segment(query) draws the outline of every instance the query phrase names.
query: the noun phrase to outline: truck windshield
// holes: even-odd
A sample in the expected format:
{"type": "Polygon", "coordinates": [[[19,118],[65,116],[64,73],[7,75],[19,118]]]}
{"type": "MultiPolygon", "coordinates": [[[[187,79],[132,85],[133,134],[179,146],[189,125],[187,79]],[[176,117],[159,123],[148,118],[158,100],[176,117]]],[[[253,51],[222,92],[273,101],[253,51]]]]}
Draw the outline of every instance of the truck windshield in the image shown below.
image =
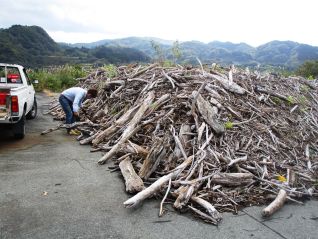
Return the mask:
{"type": "Polygon", "coordinates": [[[22,84],[22,81],[21,76],[17,67],[10,67],[0,66],[0,83],[17,84],[22,84]]]}

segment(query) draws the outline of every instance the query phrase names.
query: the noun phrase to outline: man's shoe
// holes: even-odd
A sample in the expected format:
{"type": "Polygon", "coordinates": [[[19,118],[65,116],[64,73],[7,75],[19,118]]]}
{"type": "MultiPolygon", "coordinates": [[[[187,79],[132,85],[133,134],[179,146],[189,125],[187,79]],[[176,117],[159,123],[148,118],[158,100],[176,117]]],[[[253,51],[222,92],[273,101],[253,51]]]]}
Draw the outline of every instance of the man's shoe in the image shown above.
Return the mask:
{"type": "Polygon", "coordinates": [[[64,127],[67,129],[73,129],[76,125],[75,121],[74,123],[68,124],[64,124],[64,127]]]}
{"type": "Polygon", "coordinates": [[[68,133],[69,135],[76,136],[80,135],[81,133],[79,130],[75,129],[71,129],[68,133]]]}

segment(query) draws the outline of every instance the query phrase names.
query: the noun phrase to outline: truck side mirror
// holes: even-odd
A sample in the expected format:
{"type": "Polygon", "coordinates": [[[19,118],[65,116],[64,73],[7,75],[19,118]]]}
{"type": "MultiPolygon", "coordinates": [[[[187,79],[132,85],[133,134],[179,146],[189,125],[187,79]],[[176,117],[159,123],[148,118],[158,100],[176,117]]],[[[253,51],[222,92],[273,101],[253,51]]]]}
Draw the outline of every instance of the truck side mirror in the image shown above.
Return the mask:
{"type": "Polygon", "coordinates": [[[38,84],[40,82],[37,80],[33,80],[33,84],[38,84]]]}

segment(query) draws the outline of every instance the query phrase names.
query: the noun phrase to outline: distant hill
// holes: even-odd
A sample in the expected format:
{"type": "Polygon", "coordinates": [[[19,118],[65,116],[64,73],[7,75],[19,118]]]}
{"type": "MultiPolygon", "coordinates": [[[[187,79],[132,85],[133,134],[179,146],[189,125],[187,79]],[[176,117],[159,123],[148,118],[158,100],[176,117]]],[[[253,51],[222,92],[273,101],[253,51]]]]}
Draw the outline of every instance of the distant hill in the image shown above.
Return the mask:
{"type": "Polygon", "coordinates": [[[207,44],[210,48],[219,48],[234,52],[245,52],[250,54],[254,54],[255,52],[255,48],[245,43],[241,43],[235,44],[236,43],[226,42],[214,41],[207,44]]]}
{"type": "MultiPolygon", "coordinates": [[[[156,44],[164,57],[171,60],[173,59],[172,49],[174,42],[157,38],[145,37],[131,37],[119,39],[107,39],[90,43],[79,43],[75,44],[61,43],[56,43],[41,27],[35,26],[25,26],[15,25],[7,29],[0,29],[0,62],[18,63],[28,66],[38,66],[53,65],[69,63],[93,63],[102,64],[113,63],[118,64],[134,62],[149,62],[157,58],[158,53],[154,48],[152,43],[156,44]]],[[[189,41],[185,42],[179,42],[179,48],[181,52],[181,56],[177,63],[184,63],[197,64],[197,57],[204,63],[209,64],[214,62],[221,64],[231,64],[247,66],[265,65],[276,66],[281,66],[293,69],[302,64],[308,60],[318,60],[318,47],[308,45],[290,41],[272,41],[255,48],[245,43],[237,43],[214,41],[206,44],[198,41],[189,41]]]]}
{"type": "Polygon", "coordinates": [[[196,55],[202,61],[208,63],[212,63],[214,62],[222,64],[250,65],[254,64],[254,60],[253,55],[255,50],[250,46],[243,43],[239,44],[235,44],[227,42],[226,43],[222,42],[213,42],[206,44],[196,41],[189,42],[185,42],[180,44],[183,53],[182,60],[187,61],[185,62],[193,63],[197,62],[196,55]]]}
{"type": "Polygon", "coordinates": [[[311,45],[302,44],[290,41],[273,41],[268,43],[267,43],[256,48],[255,60],[263,64],[280,65],[290,66],[292,67],[297,66],[301,64],[307,60],[318,60],[318,47],[310,46],[311,45]]]}
{"type": "Polygon", "coordinates": [[[80,48],[76,48],[63,44],[56,43],[41,27],[35,26],[27,26],[15,25],[7,29],[0,29],[0,62],[15,63],[31,67],[39,67],[49,65],[57,65],[69,63],[100,63],[98,64],[114,63],[145,62],[150,61],[150,58],[140,50],[127,47],[113,46],[100,46],[97,44],[94,49],[80,48]]]}
{"type": "MultiPolygon", "coordinates": [[[[179,44],[182,54],[182,58],[178,61],[181,63],[186,63],[197,64],[197,57],[202,61],[206,63],[210,63],[214,62],[222,64],[233,64],[251,66],[255,66],[259,64],[263,65],[280,66],[294,69],[308,60],[318,60],[318,47],[308,45],[290,41],[272,41],[258,47],[253,47],[245,43],[237,43],[214,41],[207,44],[197,41],[189,41],[187,42],[182,42],[179,44]]],[[[166,41],[161,39],[131,37],[127,38],[110,40],[111,39],[90,43],[69,44],[69,46],[76,47],[74,46],[96,47],[101,45],[108,46],[122,46],[135,48],[140,50],[152,58],[155,58],[155,52],[151,45],[151,41],[155,41],[161,48],[167,59],[172,59],[171,46],[172,48],[173,41],[166,41]]]]}
{"type": "Polygon", "coordinates": [[[77,47],[94,48],[103,45],[117,45],[128,46],[134,48],[146,48],[151,46],[150,41],[154,41],[162,45],[172,46],[173,42],[174,41],[161,39],[160,38],[146,37],[126,37],[128,38],[114,39],[107,39],[94,42],[90,43],[76,43],[72,44],[64,43],[60,43],[73,47],[77,47]]]}
{"type": "MultiPolygon", "coordinates": [[[[159,44],[164,50],[168,51],[173,43],[173,41],[163,40],[158,38],[144,37],[127,37],[129,38],[115,39],[111,40],[109,39],[101,40],[96,42],[88,43],[83,43],[67,44],[67,46],[74,47],[82,47],[89,48],[91,49],[99,46],[116,47],[125,47],[134,48],[139,50],[143,52],[149,56],[152,57],[154,56],[155,52],[151,45],[151,41],[153,41],[159,44]]],[[[61,43],[64,44],[66,43],[61,43]]]]}

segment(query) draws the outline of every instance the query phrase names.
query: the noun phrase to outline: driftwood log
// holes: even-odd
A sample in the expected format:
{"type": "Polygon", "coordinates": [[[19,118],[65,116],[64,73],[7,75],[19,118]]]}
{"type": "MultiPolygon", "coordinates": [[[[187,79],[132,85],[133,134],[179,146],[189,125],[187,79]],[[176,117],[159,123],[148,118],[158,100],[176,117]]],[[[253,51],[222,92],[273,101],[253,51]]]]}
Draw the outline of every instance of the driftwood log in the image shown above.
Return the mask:
{"type": "MultiPolygon", "coordinates": [[[[220,135],[220,134],[224,133],[225,129],[224,130],[224,125],[219,122],[217,114],[217,109],[213,108],[210,103],[205,100],[204,99],[199,93],[197,99],[196,103],[199,111],[206,123],[210,125],[214,132],[220,135]]],[[[194,95],[195,95],[199,92],[194,91],[193,94],[194,95]]]]}
{"type": "Polygon", "coordinates": [[[216,208],[207,201],[201,198],[192,196],[194,197],[191,197],[191,200],[199,205],[205,209],[211,218],[211,220],[214,224],[218,224],[222,219],[222,215],[216,210],[216,208]]]}
{"type": "Polygon", "coordinates": [[[212,183],[217,184],[229,186],[238,186],[245,185],[249,184],[253,182],[253,174],[251,173],[220,173],[213,175],[210,179],[212,183]]]}
{"type": "Polygon", "coordinates": [[[119,166],[122,174],[125,180],[126,190],[126,192],[133,193],[139,192],[143,190],[144,188],[144,184],[142,180],[136,173],[131,163],[131,161],[129,157],[127,157],[119,163],[119,166]]]}
{"type": "Polygon", "coordinates": [[[277,211],[281,208],[282,208],[287,198],[287,192],[285,190],[281,189],[280,190],[277,196],[273,202],[269,204],[266,208],[263,209],[262,214],[263,217],[268,217],[275,213],[277,211]]]}
{"type": "Polygon", "coordinates": [[[159,139],[155,141],[153,147],[152,147],[143,163],[141,168],[139,172],[139,175],[142,179],[147,180],[150,176],[157,168],[159,164],[164,158],[166,154],[167,148],[168,146],[165,138],[163,139],[159,138],[159,139]]]}

